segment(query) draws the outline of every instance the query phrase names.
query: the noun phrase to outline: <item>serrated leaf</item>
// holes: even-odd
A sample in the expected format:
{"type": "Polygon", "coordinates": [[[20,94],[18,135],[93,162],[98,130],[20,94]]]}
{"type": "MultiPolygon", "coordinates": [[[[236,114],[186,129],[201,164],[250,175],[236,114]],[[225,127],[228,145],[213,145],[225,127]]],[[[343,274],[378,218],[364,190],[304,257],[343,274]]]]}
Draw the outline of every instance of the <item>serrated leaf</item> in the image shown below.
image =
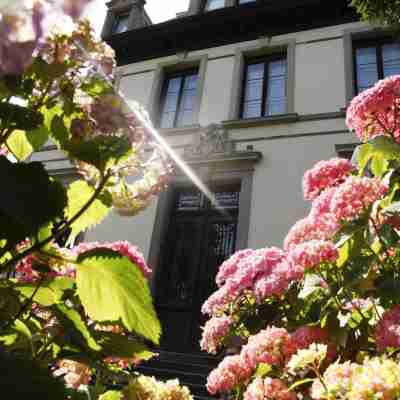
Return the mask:
{"type": "Polygon", "coordinates": [[[388,169],[389,163],[383,156],[376,156],[372,158],[371,166],[371,170],[375,177],[382,177],[388,169]]]}
{"type": "Polygon", "coordinates": [[[11,136],[7,139],[7,144],[10,150],[17,159],[21,161],[25,160],[30,157],[34,150],[32,146],[28,140],[25,131],[18,130],[13,132],[11,136]]]}
{"type": "Polygon", "coordinates": [[[110,332],[105,332],[97,331],[92,333],[98,342],[103,348],[104,353],[108,356],[120,358],[133,358],[144,361],[148,360],[154,357],[155,353],[151,352],[145,344],[135,339],[131,338],[127,336],[117,334],[110,332]]]}
{"type": "Polygon", "coordinates": [[[75,339],[81,343],[85,343],[86,346],[92,350],[97,352],[102,350],[102,347],[98,344],[86,325],[79,313],[75,310],[67,307],[63,304],[57,304],[54,309],[59,320],[62,324],[68,331],[70,335],[75,337],[75,339]]]}
{"type": "Polygon", "coordinates": [[[100,396],[99,399],[100,400],[122,400],[123,398],[124,397],[122,392],[118,391],[108,391],[100,396]]]}
{"type": "Polygon", "coordinates": [[[156,315],[147,281],[138,267],[127,258],[113,252],[104,253],[100,251],[97,256],[92,251],[88,257],[84,254],[80,256],[76,275],[77,292],[86,311],[90,318],[98,322],[121,321],[128,330],[136,333],[158,344],[161,331],[161,327],[156,315]]]}
{"type": "MultiPolygon", "coordinates": [[[[98,197],[78,220],[73,223],[71,227],[72,231],[70,236],[75,237],[81,232],[91,228],[103,221],[110,211],[110,207],[103,202],[98,197]]],[[[86,181],[79,180],[72,183],[69,187],[67,192],[68,200],[68,207],[67,218],[68,220],[75,216],[86,204],[93,195],[95,191],[86,181]]]]}
{"type": "Polygon", "coordinates": [[[40,227],[57,217],[62,217],[66,204],[66,194],[62,184],[50,178],[47,172],[42,164],[37,162],[15,164],[11,162],[5,157],[0,157],[0,176],[3,186],[7,188],[3,193],[0,199],[0,224],[2,228],[0,233],[0,237],[9,240],[9,242],[19,242],[36,233],[40,227]]]}
{"type": "MultiPolygon", "coordinates": [[[[36,292],[34,297],[34,301],[46,307],[51,306],[55,304],[60,301],[65,291],[74,288],[74,281],[70,278],[63,277],[59,277],[43,283],[36,292]]],[[[31,298],[31,297],[35,291],[38,284],[20,284],[15,286],[15,290],[19,292],[26,298],[31,298]]]]}

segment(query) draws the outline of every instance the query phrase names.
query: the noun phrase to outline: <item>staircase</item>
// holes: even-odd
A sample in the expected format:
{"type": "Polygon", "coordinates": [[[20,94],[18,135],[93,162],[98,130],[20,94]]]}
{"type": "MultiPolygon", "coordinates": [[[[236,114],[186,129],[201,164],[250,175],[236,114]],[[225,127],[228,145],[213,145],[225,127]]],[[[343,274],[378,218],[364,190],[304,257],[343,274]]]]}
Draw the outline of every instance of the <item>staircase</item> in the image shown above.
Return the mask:
{"type": "Polygon", "coordinates": [[[179,379],[180,383],[188,387],[193,395],[194,399],[201,400],[208,400],[213,398],[207,391],[205,386],[209,372],[214,369],[220,360],[215,357],[197,354],[188,354],[160,351],[159,356],[141,364],[136,371],[148,376],[153,376],[160,380],[179,379]]]}

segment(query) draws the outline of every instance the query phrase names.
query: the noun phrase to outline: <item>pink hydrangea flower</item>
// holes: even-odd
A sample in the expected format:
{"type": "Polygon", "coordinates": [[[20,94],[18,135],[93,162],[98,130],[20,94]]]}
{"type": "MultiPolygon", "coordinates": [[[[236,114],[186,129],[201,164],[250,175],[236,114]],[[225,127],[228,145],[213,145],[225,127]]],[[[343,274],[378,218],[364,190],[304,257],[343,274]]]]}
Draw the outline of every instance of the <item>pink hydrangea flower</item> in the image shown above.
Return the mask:
{"type": "Polygon", "coordinates": [[[331,214],[327,214],[318,216],[310,215],[308,217],[298,221],[290,230],[284,241],[284,249],[288,250],[293,246],[311,240],[329,240],[333,238],[340,228],[340,226],[335,216],[331,214]]]}
{"type": "Polygon", "coordinates": [[[58,368],[54,372],[54,376],[63,376],[67,386],[68,387],[76,390],[82,385],[88,385],[90,381],[91,377],[91,371],[86,365],[76,361],[66,359],[62,360],[58,363],[58,368]]]}
{"type": "Polygon", "coordinates": [[[216,354],[218,349],[221,345],[221,340],[229,333],[232,322],[232,318],[228,316],[223,316],[219,317],[214,317],[207,321],[203,329],[203,333],[202,338],[200,343],[201,349],[208,352],[212,354],[216,354]]]}
{"type": "Polygon", "coordinates": [[[210,393],[214,395],[217,393],[228,392],[236,386],[243,383],[249,379],[252,373],[252,370],[248,364],[238,355],[224,357],[226,358],[209,374],[207,381],[207,388],[210,393]]]}
{"type": "Polygon", "coordinates": [[[288,254],[288,259],[295,265],[297,265],[305,270],[314,268],[318,266],[323,263],[334,263],[338,259],[339,255],[338,251],[332,242],[323,241],[317,240],[310,240],[312,241],[305,242],[291,248],[288,254]]]}
{"type": "Polygon", "coordinates": [[[210,296],[205,302],[202,307],[202,313],[206,315],[214,315],[219,313],[224,310],[227,305],[237,297],[237,293],[232,292],[228,286],[224,285],[210,296]]]}
{"type": "Polygon", "coordinates": [[[333,216],[331,213],[331,205],[332,199],[337,190],[337,187],[333,187],[323,191],[320,195],[313,200],[311,208],[310,213],[311,218],[325,218],[328,214],[333,216]]]}
{"type": "Polygon", "coordinates": [[[400,138],[400,127],[399,120],[400,116],[398,111],[400,95],[400,75],[392,76],[380,81],[373,87],[364,91],[354,98],[347,110],[346,122],[349,129],[355,131],[356,135],[363,141],[367,141],[377,136],[384,135],[391,136],[398,142],[400,138]]]}
{"type": "Polygon", "coordinates": [[[296,349],[295,345],[290,335],[285,329],[272,326],[273,327],[268,327],[257,334],[250,337],[247,344],[242,348],[241,355],[243,360],[254,369],[256,368],[259,363],[266,363],[272,365],[284,365],[287,360],[295,353],[296,349]]]}
{"type": "Polygon", "coordinates": [[[146,278],[150,278],[152,271],[145,261],[143,254],[139,251],[137,247],[132,245],[127,241],[117,241],[115,242],[107,242],[103,243],[95,242],[86,243],[86,242],[80,244],[74,248],[74,252],[78,255],[91,250],[98,248],[104,248],[112,250],[119,253],[124,256],[130,259],[131,262],[138,266],[138,267],[146,278]]]}
{"type": "Polygon", "coordinates": [[[222,265],[219,268],[216,278],[216,282],[219,287],[221,287],[227,279],[234,275],[237,270],[238,266],[238,262],[242,259],[247,257],[251,255],[253,250],[249,249],[241,250],[233,254],[228,260],[224,261],[222,265]]]}
{"type": "Polygon", "coordinates": [[[331,210],[333,214],[338,220],[351,221],[360,217],[362,213],[376,201],[382,198],[388,192],[388,186],[383,182],[376,178],[350,176],[337,189],[331,200],[331,210]]]}
{"type": "Polygon", "coordinates": [[[268,377],[264,379],[257,378],[249,385],[244,394],[244,400],[294,400],[297,398],[295,393],[289,391],[287,385],[283,381],[279,379],[275,379],[268,377]]]}
{"type": "Polygon", "coordinates": [[[343,181],[355,168],[351,162],[345,159],[337,158],[330,159],[332,160],[318,162],[314,167],[306,172],[303,179],[303,188],[304,198],[307,200],[313,200],[324,190],[337,185],[343,181]]]}
{"type": "Polygon", "coordinates": [[[392,309],[385,312],[376,327],[375,334],[375,338],[377,347],[380,352],[384,351],[387,347],[400,347],[400,305],[395,305],[392,309]]]}

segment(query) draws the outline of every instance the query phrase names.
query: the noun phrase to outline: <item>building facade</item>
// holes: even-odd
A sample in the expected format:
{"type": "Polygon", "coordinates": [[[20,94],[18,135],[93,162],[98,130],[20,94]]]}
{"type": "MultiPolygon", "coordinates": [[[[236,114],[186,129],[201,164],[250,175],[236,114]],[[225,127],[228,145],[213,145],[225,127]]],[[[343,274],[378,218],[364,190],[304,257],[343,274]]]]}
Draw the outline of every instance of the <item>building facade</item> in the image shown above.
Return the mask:
{"type": "MultiPolygon", "coordinates": [[[[145,0],[112,0],[102,35],[116,51],[119,65],[116,74],[118,88],[128,101],[138,101],[146,106],[159,132],[208,187],[213,195],[206,197],[178,168],[170,186],[149,209],[130,221],[114,215],[86,235],[86,240],[129,240],[142,249],[154,271],[152,286],[159,314],[164,327],[163,349],[179,353],[197,353],[201,320],[200,305],[214,289],[214,280],[218,265],[236,250],[271,245],[280,246],[290,227],[307,213],[309,205],[303,201],[301,183],[303,172],[320,160],[351,154],[356,138],[348,132],[345,123],[345,109],[352,97],[385,76],[400,73],[400,47],[388,33],[360,22],[346,0],[263,0],[191,0],[188,11],[167,22],[153,25],[144,10],[145,0]]],[[[68,174],[68,165],[53,149],[36,157],[47,159],[49,168],[56,173],[68,174]]]]}

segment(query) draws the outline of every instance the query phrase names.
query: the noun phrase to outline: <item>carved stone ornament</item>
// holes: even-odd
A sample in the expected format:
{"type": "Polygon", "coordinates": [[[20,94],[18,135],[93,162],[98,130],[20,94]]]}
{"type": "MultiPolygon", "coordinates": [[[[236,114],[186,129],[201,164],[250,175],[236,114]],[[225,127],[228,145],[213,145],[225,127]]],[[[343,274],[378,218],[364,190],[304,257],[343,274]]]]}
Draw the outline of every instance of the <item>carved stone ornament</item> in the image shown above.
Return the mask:
{"type": "Polygon", "coordinates": [[[199,134],[194,134],[192,144],[185,148],[184,153],[185,158],[206,158],[212,156],[216,156],[231,155],[235,149],[234,143],[229,138],[227,130],[220,125],[212,124],[202,129],[199,134]]]}

